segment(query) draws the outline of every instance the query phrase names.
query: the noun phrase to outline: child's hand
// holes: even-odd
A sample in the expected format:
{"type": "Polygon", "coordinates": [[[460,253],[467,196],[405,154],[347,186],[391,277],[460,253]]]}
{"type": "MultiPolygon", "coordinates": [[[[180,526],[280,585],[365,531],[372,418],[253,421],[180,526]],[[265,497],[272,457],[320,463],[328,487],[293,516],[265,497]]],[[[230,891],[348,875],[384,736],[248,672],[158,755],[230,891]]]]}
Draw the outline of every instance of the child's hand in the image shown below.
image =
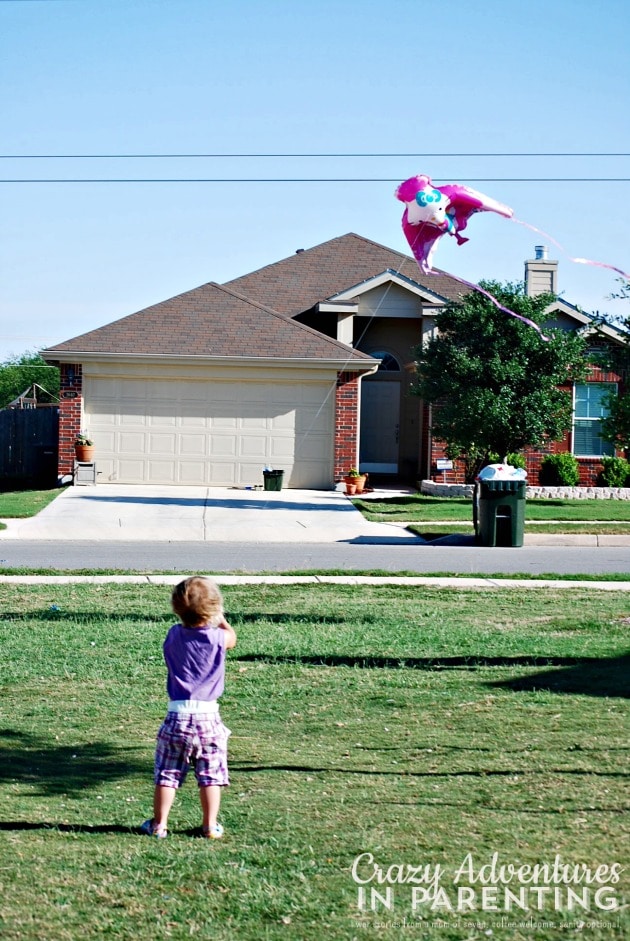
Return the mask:
{"type": "Polygon", "coordinates": [[[225,646],[226,649],[231,649],[236,646],[237,638],[234,630],[224,617],[223,617],[217,626],[226,632],[227,634],[225,646]]]}

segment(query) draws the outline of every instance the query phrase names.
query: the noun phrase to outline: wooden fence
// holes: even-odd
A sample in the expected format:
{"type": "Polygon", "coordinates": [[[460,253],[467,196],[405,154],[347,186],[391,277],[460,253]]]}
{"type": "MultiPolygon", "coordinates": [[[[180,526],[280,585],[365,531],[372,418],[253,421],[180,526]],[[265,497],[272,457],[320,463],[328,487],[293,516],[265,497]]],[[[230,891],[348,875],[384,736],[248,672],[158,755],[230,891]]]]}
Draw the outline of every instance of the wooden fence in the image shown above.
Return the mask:
{"type": "Polygon", "coordinates": [[[15,487],[32,487],[41,488],[56,487],[58,478],[57,466],[58,458],[59,420],[59,408],[52,407],[21,409],[5,409],[0,412],[0,489],[5,490],[15,487]]]}

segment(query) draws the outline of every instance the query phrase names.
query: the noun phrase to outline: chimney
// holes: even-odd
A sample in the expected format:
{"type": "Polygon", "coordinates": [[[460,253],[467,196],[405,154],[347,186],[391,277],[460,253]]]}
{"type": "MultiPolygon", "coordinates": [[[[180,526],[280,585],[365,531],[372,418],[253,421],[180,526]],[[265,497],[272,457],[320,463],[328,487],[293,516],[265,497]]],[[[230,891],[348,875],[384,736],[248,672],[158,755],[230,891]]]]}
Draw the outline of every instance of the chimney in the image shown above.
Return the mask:
{"type": "Polygon", "coordinates": [[[535,258],[525,261],[525,290],[526,296],[533,297],[545,293],[557,294],[557,277],[558,261],[548,260],[548,248],[544,245],[536,245],[535,250],[535,258]]]}

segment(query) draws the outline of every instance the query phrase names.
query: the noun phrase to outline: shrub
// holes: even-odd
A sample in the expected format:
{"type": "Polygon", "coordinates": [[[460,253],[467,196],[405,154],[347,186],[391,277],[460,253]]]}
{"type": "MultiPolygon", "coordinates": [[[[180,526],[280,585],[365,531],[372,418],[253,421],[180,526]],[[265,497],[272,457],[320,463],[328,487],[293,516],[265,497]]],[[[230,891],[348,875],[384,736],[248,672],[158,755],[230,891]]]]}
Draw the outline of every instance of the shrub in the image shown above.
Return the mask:
{"type": "Polygon", "coordinates": [[[603,486],[610,487],[625,487],[630,475],[630,464],[624,458],[616,457],[603,457],[602,462],[603,468],[599,476],[599,481],[603,486]]]}
{"type": "Polygon", "coordinates": [[[524,454],[520,452],[514,452],[507,455],[507,462],[512,466],[516,468],[526,470],[527,466],[526,458],[524,454]]]}
{"type": "Polygon", "coordinates": [[[579,467],[578,462],[574,455],[567,452],[563,452],[558,454],[548,455],[544,458],[542,463],[539,476],[541,485],[545,486],[576,486],[579,482],[579,467]]]}

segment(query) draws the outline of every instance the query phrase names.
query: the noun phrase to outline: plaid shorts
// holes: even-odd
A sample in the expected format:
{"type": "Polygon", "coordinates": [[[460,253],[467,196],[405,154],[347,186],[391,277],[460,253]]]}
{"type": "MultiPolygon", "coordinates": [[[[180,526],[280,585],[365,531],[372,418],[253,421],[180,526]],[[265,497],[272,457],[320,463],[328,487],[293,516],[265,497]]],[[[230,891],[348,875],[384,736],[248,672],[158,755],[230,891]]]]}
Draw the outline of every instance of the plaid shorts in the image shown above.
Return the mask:
{"type": "Polygon", "coordinates": [[[158,731],[155,761],[154,784],[175,788],[181,787],[192,762],[199,787],[212,785],[227,786],[229,782],[227,763],[227,741],[230,731],[222,722],[219,713],[196,713],[190,714],[169,712],[158,731]]]}

